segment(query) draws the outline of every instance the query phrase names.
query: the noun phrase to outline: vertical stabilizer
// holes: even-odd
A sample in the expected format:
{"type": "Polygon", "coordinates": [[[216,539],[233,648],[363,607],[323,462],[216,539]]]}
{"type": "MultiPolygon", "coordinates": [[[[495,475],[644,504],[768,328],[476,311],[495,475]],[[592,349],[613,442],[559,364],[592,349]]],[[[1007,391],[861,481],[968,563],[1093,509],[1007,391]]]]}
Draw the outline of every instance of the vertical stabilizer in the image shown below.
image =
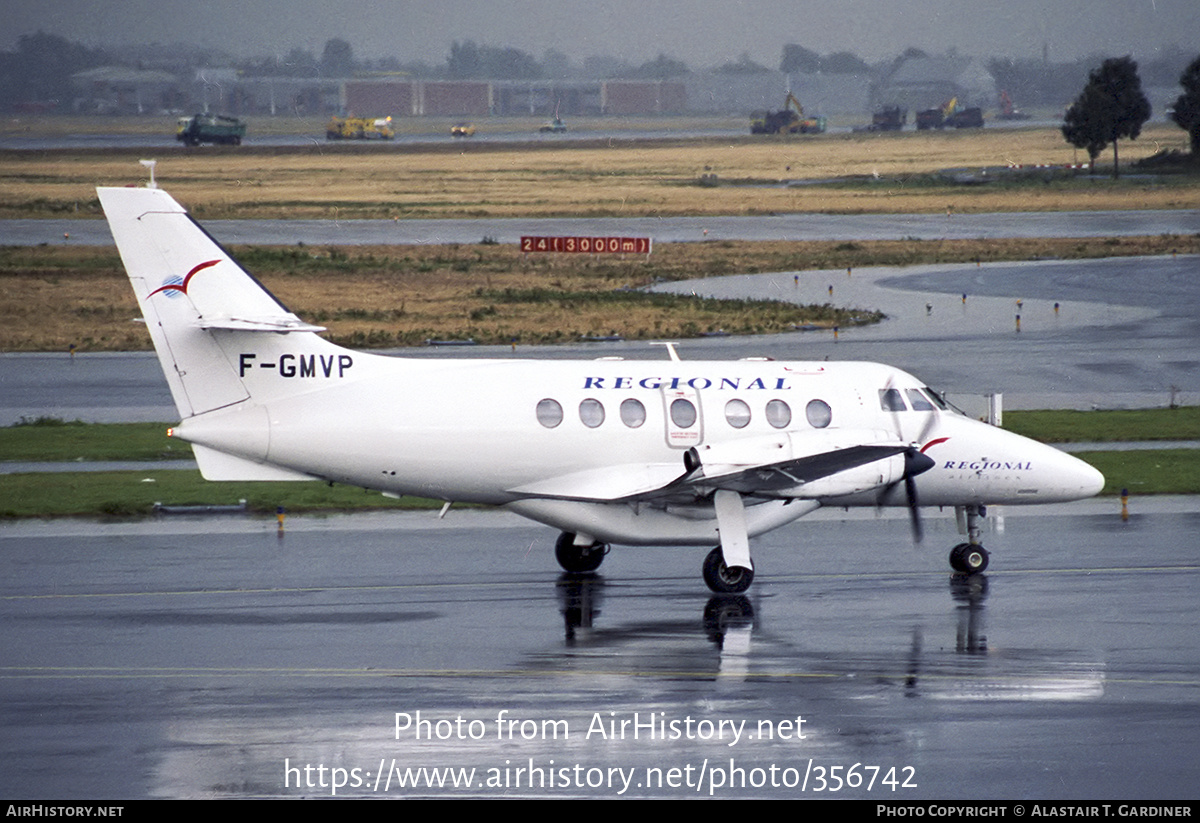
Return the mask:
{"type": "Polygon", "coordinates": [[[251,335],[267,345],[261,332],[299,332],[288,337],[310,338],[305,346],[327,351],[332,345],[310,333],[321,329],[303,323],[251,276],[163,190],[141,188],[99,188],[98,195],[149,330],[180,415],[185,418],[246,401],[249,396],[230,338],[251,335]]]}

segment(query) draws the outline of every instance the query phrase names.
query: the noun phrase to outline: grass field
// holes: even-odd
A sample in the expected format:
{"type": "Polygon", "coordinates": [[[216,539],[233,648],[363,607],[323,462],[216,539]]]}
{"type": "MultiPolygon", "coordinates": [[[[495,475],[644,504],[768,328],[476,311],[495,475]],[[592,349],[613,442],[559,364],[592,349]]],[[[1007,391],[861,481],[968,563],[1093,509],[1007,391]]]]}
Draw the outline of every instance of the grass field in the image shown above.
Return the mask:
{"type": "MultiPolygon", "coordinates": [[[[1046,172],[993,176],[989,185],[962,185],[941,170],[1074,163],[1079,159],[1056,128],[986,129],[979,130],[754,138],[629,141],[538,142],[519,146],[467,141],[422,147],[401,143],[371,146],[316,143],[312,146],[171,148],[158,152],[158,181],[199,218],[350,218],[717,215],[792,212],[856,213],[965,212],[1191,208],[1200,204],[1200,181],[1195,176],[1127,177],[1119,181],[1046,172]],[[715,175],[718,186],[700,185],[704,175],[715,175]]],[[[136,161],[147,152],[117,150],[0,151],[0,218],[77,215],[99,216],[95,186],[141,183],[146,174],[136,161]]],[[[1183,131],[1166,124],[1149,124],[1139,139],[1121,145],[1125,164],[1186,143],[1183,131]]]]}
{"type": "MultiPolygon", "coordinates": [[[[159,157],[158,180],[200,219],[239,217],[476,217],[484,240],[490,217],[557,215],[764,214],[795,211],[872,212],[1173,208],[1200,206],[1200,178],[1183,175],[1126,178],[1016,177],[984,185],[957,185],[940,169],[1071,162],[1075,155],[1055,128],[757,138],[577,142],[408,144],[172,149],[159,157]],[[716,175],[719,186],[699,185],[701,175],[716,175]]],[[[825,308],[652,296],[630,291],[655,280],[740,273],[963,261],[1200,252],[1200,236],[1126,239],[944,242],[658,244],[652,257],[612,261],[578,257],[522,258],[513,246],[235,249],[249,269],[302,318],[328,327],[330,339],[357,347],[413,346],[429,339],[475,340],[480,343],[549,343],[616,334],[631,339],[693,336],[707,332],[772,333],[807,324],[845,326],[874,319],[869,305],[838,313],[825,308]]],[[[0,351],[131,350],[150,346],[115,255],[108,249],[0,249],[0,351]]],[[[144,182],[139,150],[0,151],[0,218],[100,215],[93,187],[144,182]]],[[[153,118],[93,119],[47,118],[4,123],[4,129],[157,129],[153,118]]],[[[1154,124],[1122,150],[1127,163],[1183,141],[1182,130],[1154,124]]],[[[323,133],[323,121],[283,118],[258,125],[294,133],[323,133]]],[[[683,118],[637,120],[641,128],[695,130],[697,122],[683,118]]],[[[505,121],[491,127],[528,130],[529,122],[505,121]]],[[[610,119],[580,128],[616,128],[610,119]]]]}
{"type": "MultiPolygon", "coordinates": [[[[427,339],[472,339],[480,343],[551,343],[577,340],[580,336],[617,334],[630,339],[681,338],[718,330],[733,334],[782,332],[803,324],[847,326],[876,319],[869,305],[840,311],[821,305],[804,307],[774,302],[703,300],[630,291],[653,281],[773,271],[815,271],[862,266],[1200,252],[1200,236],[1084,240],[1077,239],[756,243],[723,241],[658,245],[650,258],[604,259],[578,255],[523,257],[514,245],[233,248],[236,257],[301,318],[329,327],[329,338],[358,348],[419,345],[427,339]]],[[[143,325],[132,321],[140,315],[115,250],[83,247],[0,248],[0,351],[63,351],[73,343],[81,351],[149,349],[151,343],[143,325]]]]}

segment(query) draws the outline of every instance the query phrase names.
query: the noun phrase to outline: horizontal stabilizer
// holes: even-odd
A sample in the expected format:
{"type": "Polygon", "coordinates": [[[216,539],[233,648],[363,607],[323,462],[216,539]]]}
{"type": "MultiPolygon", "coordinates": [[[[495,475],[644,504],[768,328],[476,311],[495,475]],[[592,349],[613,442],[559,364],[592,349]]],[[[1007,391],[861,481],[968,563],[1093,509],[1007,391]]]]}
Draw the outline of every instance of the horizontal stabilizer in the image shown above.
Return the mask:
{"type": "Polygon", "coordinates": [[[309,324],[297,318],[279,317],[273,317],[257,319],[253,318],[201,318],[196,322],[199,328],[208,330],[215,329],[230,331],[266,332],[278,333],[299,332],[318,332],[325,331],[326,327],[309,324]]]}
{"type": "Polygon", "coordinates": [[[192,449],[203,478],[210,481],[308,481],[320,478],[283,468],[256,462],[224,453],[210,448],[192,443],[192,449]]]}

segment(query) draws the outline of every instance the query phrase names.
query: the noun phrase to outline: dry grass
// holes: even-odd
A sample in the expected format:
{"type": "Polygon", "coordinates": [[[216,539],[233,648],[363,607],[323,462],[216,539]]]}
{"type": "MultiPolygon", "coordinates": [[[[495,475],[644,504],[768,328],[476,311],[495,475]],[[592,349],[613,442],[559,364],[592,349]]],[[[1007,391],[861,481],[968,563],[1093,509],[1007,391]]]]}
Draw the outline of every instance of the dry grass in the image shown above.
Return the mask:
{"type": "MultiPolygon", "coordinates": [[[[332,338],[357,346],[418,345],[426,339],[474,339],[480,342],[554,342],[614,333],[627,337],[684,337],[719,329],[734,332],[777,332],[798,323],[848,324],[852,311],[835,316],[822,307],[805,308],[773,303],[744,303],[649,297],[624,291],[656,279],[681,279],[739,273],[840,269],[871,264],[906,265],[931,262],[1017,260],[1044,257],[1108,256],[1200,252],[1200,237],[1119,238],[1107,241],[1060,239],[975,241],[787,242],[718,242],[658,245],[652,257],[617,260],[579,256],[522,257],[514,245],[316,248],[234,248],[234,254],[290,308],[305,319],[328,326],[332,338]]],[[[63,351],[72,343],[84,351],[149,349],[150,344],[115,250],[92,248],[0,248],[0,351],[63,351]]]]}
{"type": "MultiPolygon", "coordinates": [[[[999,182],[984,186],[962,186],[930,174],[947,168],[1071,163],[1076,154],[1055,128],[885,134],[832,134],[814,137],[596,143],[529,144],[523,147],[467,142],[420,148],[405,144],[263,148],[168,149],[158,153],[158,180],[198,217],[314,218],[706,215],[787,212],[869,213],[1033,210],[1194,208],[1200,205],[1200,181],[1184,178],[1110,180],[1106,178],[999,182]],[[785,187],[784,180],[822,181],[851,177],[853,182],[785,187]],[[709,189],[696,183],[702,174],[716,174],[723,184],[709,189]]],[[[142,182],[137,151],[0,152],[0,217],[99,215],[93,187],[142,182]]],[[[1183,131],[1153,124],[1138,141],[1122,144],[1125,163],[1183,143],[1183,131]]]]}

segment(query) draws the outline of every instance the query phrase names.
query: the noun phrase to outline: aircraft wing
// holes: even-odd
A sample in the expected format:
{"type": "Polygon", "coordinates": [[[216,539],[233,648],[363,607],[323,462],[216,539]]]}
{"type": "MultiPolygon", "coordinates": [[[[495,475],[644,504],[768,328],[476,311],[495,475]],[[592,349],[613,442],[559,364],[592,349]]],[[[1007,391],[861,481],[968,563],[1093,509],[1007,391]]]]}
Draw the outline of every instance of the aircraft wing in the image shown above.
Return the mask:
{"type": "Polygon", "coordinates": [[[704,465],[686,481],[693,486],[737,492],[744,495],[769,497],[790,496],[804,485],[856,468],[904,453],[908,447],[902,444],[888,445],[858,445],[795,458],[775,463],[744,467],[714,466],[704,465]]]}
{"type": "MultiPolygon", "coordinates": [[[[822,433],[791,434],[693,449],[684,453],[680,463],[614,465],[557,476],[508,490],[521,496],[596,502],[633,502],[702,497],[717,491],[732,491],[744,496],[774,498],[805,496],[803,486],[905,453],[909,445],[893,441],[895,437],[882,432],[822,433]]],[[[853,489],[837,489],[841,494],[885,484],[895,479],[891,469],[847,478],[853,489]]]]}

